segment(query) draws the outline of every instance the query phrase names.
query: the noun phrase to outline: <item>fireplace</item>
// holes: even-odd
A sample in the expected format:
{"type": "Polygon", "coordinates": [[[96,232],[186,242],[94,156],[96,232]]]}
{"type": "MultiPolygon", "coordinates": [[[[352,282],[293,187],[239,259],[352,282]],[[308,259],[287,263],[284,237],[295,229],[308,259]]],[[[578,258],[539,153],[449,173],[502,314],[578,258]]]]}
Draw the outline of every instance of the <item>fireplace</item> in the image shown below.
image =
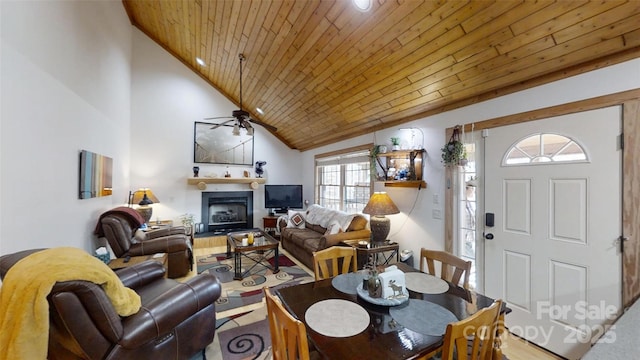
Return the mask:
{"type": "Polygon", "coordinates": [[[205,232],[217,234],[225,234],[229,232],[251,228],[253,227],[253,191],[238,191],[226,192],[219,191],[215,192],[202,192],[202,220],[205,232]]]}

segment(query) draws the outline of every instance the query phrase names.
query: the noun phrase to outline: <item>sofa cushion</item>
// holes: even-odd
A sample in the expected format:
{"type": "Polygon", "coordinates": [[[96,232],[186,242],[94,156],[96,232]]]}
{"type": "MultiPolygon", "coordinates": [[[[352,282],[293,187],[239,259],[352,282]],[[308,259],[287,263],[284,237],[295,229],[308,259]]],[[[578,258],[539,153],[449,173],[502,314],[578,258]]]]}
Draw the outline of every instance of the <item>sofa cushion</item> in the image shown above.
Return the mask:
{"type": "Polygon", "coordinates": [[[321,235],[314,231],[309,229],[299,229],[291,228],[287,230],[287,231],[290,242],[295,245],[295,246],[305,250],[310,253],[317,250],[320,240],[321,235]]]}
{"type": "Polygon", "coordinates": [[[320,234],[325,234],[327,230],[327,229],[321,226],[322,225],[313,224],[306,222],[305,226],[306,228],[314,231],[320,234]]]}

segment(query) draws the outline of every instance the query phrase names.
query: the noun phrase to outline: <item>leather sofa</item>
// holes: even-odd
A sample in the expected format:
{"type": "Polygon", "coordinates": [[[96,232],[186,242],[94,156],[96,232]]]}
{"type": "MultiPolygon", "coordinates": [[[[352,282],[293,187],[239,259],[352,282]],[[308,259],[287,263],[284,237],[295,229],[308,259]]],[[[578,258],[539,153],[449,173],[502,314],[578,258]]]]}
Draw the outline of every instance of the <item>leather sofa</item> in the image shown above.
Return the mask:
{"type": "Polygon", "coordinates": [[[345,240],[369,238],[368,220],[362,214],[347,214],[340,211],[327,209],[315,204],[309,206],[306,211],[289,211],[287,215],[279,217],[278,222],[282,247],[309,268],[313,270],[313,252],[325,249],[339,244],[345,240]],[[297,225],[290,220],[297,214],[302,215],[304,222],[297,225]]]}
{"type": "MultiPolygon", "coordinates": [[[[126,287],[133,289],[141,298],[141,309],[136,313],[125,318],[118,315],[101,286],[87,281],[72,281],[56,282],[48,296],[50,321],[48,359],[189,359],[213,341],[216,321],[215,304],[221,293],[221,285],[217,278],[210,274],[201,274],[182,283],[164,277],[165,270],[160,263],[147,261],[115,272],[126,287]]],[[[24,251],[0,257],[0,278],[4,279],[8,270],[21,259],[41,249],[24,251]]]]}
{"type": "Polygon", "coordinates": [[[103,214],[100,218],[97,227],[96,233],[106,238],[114,254],[119,258],[130,256],[136,256],[151,255],[157,253],[167,253],[167,277],[174,278],[185,276],[192,269],[193,257],[190,237],[186,235],[185,228],[181,226],[148,231],[144,232],[138,229],[140,224],[131,218],[138,214],[134,211],[129,211],[125,208],[117,208],[103,214]]]}

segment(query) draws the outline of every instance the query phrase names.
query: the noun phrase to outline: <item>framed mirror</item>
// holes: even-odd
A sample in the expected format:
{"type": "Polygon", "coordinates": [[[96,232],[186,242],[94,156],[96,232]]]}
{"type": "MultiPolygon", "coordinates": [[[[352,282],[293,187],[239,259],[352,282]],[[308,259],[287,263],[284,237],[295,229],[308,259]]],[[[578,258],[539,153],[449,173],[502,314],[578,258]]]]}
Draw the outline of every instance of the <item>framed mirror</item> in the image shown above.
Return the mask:
{"type": "Polygon", "coordinates": [[[246,129],[240,129],[240,135],[233,135],[232,132],[237,120],[233,119],[223,120],[216,123],[195,122],[194,129],[194,163],[222,164],[241,165],[253,166],[253,159],[254,145],[253,136],[247,135],[246,129]]]}

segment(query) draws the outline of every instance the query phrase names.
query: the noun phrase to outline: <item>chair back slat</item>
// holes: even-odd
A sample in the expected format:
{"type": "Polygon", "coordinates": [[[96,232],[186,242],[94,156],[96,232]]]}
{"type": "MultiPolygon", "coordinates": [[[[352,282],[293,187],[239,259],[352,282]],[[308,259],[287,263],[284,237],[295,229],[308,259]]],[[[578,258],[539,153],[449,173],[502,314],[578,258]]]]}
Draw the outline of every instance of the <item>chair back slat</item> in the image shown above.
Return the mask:
{"type": "Polygon", "coordinates": [[[271,293],[268,287],[264,288],[267,307],[270,332],[272,341],[272,351],[274,360],[309,360],[309,354],[308,343],[305,325],[300,321],[294,318],[284,307],[277,297],[271,293]]]}
{"type": "Polygon", "coordinates": [[[500,316],[500,310],[502,306],[502,300],[496,300],[491,306],[483,309],[465,319],[447,325],[445,336],[442,348],[442,360],[492,360],[494,345],[496,341],[500,316]]]}
{"type": "Polygon", "coordinates": [[[344,247],[334,246],[314,253],[313,252],[314,262],[315,281],[333,277],[339,274],[357,271],[357,253],[355,248],[351,247],[344,247]]]}
{"type": "Polygon", "coordinates": [[[440,277],[444,280],[449,281],[455,284],[459,285],[462,278],[463,280],[462,284],[464,288],[469,288],[469,279],[472,265],[471,261],[467,261],[457,257],[455,255],[442,251],[430,250],[423,248],[421,249],[420,264],[420,270],[424,272],[424,263],[426,262],[429,274],[436,276],[436,261],[440,262],[440,277]]]}

